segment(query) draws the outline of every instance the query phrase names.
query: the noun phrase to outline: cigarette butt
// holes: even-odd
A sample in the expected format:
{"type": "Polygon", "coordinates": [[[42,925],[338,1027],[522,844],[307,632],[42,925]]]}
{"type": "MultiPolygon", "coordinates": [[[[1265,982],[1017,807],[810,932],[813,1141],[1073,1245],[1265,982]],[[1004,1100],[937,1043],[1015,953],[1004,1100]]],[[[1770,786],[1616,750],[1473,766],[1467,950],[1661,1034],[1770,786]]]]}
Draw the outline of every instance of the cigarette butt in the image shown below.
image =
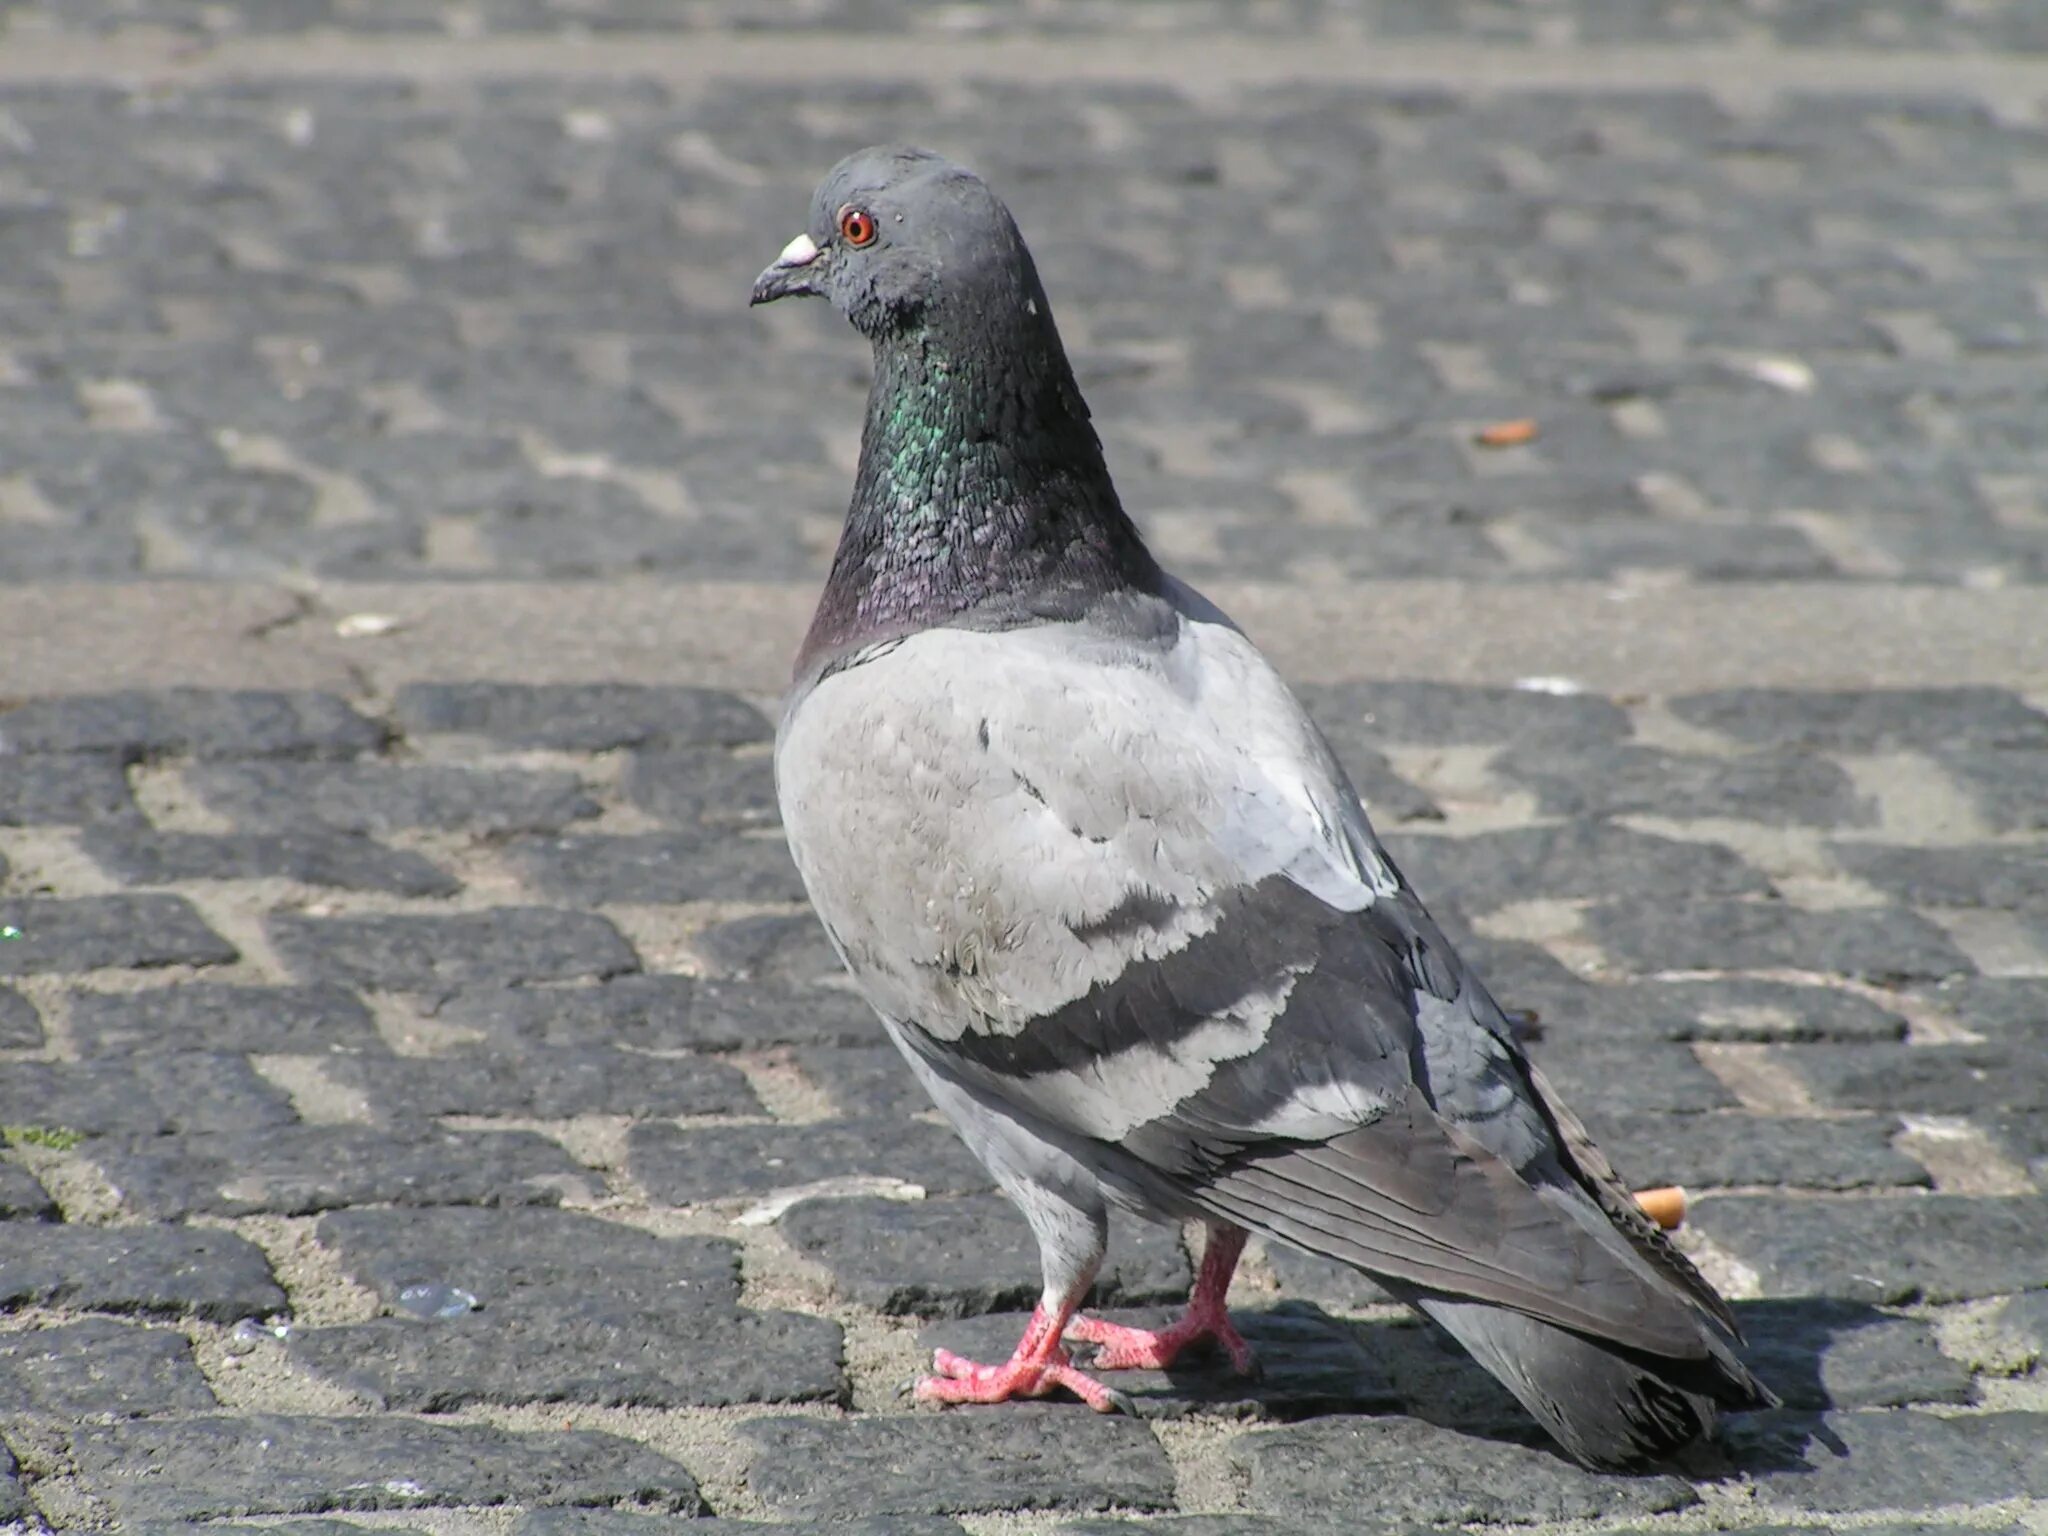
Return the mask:
{"type": "Polygon", "coordinates": [[[1681,1226],[1687,1213],[1688,1198],[1682,1187],[1668,1186],[1638,1191],[1633,1196],[1643,1212],[1663,1230],[1673,1230],[1681,1226]]]}
{"type": "Polygon", "coordinates": [[[1499,448],[1523,445],[1534,441],[1539,433],[1538,422],[1525,418],[1494,423],[1479,430],[1475,439],[1479,445],[1491,448],[1499,448]]]}

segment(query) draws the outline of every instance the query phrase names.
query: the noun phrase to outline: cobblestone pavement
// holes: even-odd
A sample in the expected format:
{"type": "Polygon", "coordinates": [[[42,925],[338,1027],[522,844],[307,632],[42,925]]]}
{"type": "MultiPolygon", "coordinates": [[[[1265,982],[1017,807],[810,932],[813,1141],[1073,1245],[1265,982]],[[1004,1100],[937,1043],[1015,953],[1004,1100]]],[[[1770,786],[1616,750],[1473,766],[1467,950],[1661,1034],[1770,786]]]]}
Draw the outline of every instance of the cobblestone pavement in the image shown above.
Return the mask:
{"type": "MultiPolygon", "coordinates": [[[[2023,599],[2048,577],[2048,219],[2048,10],[2028,3],[1297,3],[757,6],[568,0],[54,0],[0,4],[0,596],[68,638],[164,614],[163,686],[122,691],[39,660],[0,705],[0,1528],[635,1536],[665,1528],[1245,1536],[1408,1530],[2048,1532],[2048,619],[2023,599]],[[1250,1388],[1206,1366],[1130,1380],[1135,1420],[1054,1404],[932,1413],[895,1396],[929,1349],[1004,1350],[1035,1287],[1030,1241],[839,984],[774,827],[767,691],[843,505],[866,359],[827,315],[740,307],[837,153],[891,135],[926,140],[981,164],[1011,196],[1044,267],[1127,497],[1183,570],[1250,593],[1404,865],[1507,1001],[1542,1015],[1535,1053],[1632,1181],[1693,1190],[1687,1248],[1735,1300],[1760,1369],[1787,1400],[1673,1474],[1593,1477],[1556,1459],[1491,1380],[1349,1272],[1255,1251],[1232,1297],[1267,1374],[1250,1388]],[[1588,593],[1687,618],[1700,653],[1608,658],[1590,686],[1521,675],[1588,593]],[[1954,677],[1954,633],[1902,648],[1892,630],[1936,589],[1984,603],[1982,663],[1954,677]],[[487,658],[432,622],[485,580],[517,631],[487,658]],[[1419,612],[1459,631],[1384,666],[1376,616],[1419,612]],[[372,577],[401,626],[333,635],[372,577]],[[1230,25],[1264,53],[1207,57],[1185,29],[1230,25]],[[1482,428],[1527,419],[1534,441],[1489,449],[1482,428]],[[1484,88],[1439,44],[1475,38],[1484,88]],[[646,571],[689,613],[649,617],[646,571]]],[[[1189,1283],[1179,1233],[1120,1229],[1100,1303],[1153,1314],[1189,1283]]]]}

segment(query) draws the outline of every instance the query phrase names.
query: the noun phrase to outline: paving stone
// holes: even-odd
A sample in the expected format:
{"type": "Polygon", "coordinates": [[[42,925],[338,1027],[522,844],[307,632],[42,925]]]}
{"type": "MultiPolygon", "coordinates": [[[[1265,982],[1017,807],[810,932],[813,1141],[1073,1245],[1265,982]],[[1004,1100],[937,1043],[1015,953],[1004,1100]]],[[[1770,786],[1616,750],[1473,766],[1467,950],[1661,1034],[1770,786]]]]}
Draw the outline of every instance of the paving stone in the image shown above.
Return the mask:
{"type": "Polygon", "coordinates": [[[839,988],[793,989],[668,975],[626,975],[597,986],[468,989],[449,1000],[439,1014],[445,1021],[478,1031],[495,1041],[567,1046],[616,1044],[637,1049],[724,1051],[817,1043],[829,1045],[872,1041],[880,1029],[871,1010],[850,992],[839,988]]]}
{"type": "Polygon", "coordinates": [[[2048,1041],[2048,977],[1993,977],[1965,976],[1948,978],[1921,993],[1919,998],[1942,1011],[1973,1034],[2023,1045],[2048,1041]]]}
{"type": "MultiPolygon", "coordinates": [[[[973,1195],[916,1202],[866,1198],[806,1200],[782,1218],[781,1230],[796,1250],[826,1267],[844,1299],[888,1313],[956,1317],[1028,1307],[1036,1302],[1041,1283],[1036,1245],[1027,1226],[1006,1199],[997,1195],[973,1195]]],[[[1110,1254],[1090,1294],[1092,1306],[1184,1300],[1193,1280],[1176,1232],[1148,1223],[1114,1223],[1110,1254]]]]}
{"type": "Polygon", "coordinates": [[[995,1184],[950,1128],[915,1120],[854,1118],[785,1125],[681,1128],[665,1124],[638,1124],[629,1131],[629,1171],[656,1201],[679,1205],[766,1195],[828,1179],[871,1177],[898,1179],[939,1195],[993,1190],[995,1184]]]}
{"type": "Polygon", "coordinates": [[[1368,729],[1360,722],[1330,736],[1330,745],[1375,826],[1382,830],[1414,822],[1441,822],[1444,818],[1444,811],[1428,793],[1399,774],[1384,755],[1358,738],[1368,729]]]}
{"type": "Polygon", "coordinates": [[[726,978],[798,987],[844,978],[845,970],[813,912],[808,909],[798,914],[758,914],[713,925],[691,936],[691,948],[713,974],[726,978]]]}
{"type": "Polygon", "coordinates": [[[2027,706],[2013,692],[1992,688],[1941,688],[1833,692],[1779,689],[1733,689],[1675,698],[1669,705],[1681,720],[1746,743],[1863,753],[1939,748],[2027,745],[2048,746],[2048,716],[2027,706]]]}
{"type": "Polygon", "coordinates": [[[44,1528],[40,1512],[20,1482],[20,1466],[4,1444],[0,1444],[0,1521],[26,1532],[40,1531],[44,1528]]]}
{"type": "Polygon", "coordinates": [[[1053,1536],[1137,1536],[1146,1531],[1165,1536],[1354,1536],[1412,1536],[1424,1528],[1412,1526],[1395,1526],[1378,1523],[1362,1524],[1345,1517],[1280,1517],[1237,1513],[1217,1515],[1184,1515],[1141,1520],[1124,1520],[1107,1517],[1071,1521],[1053,1528],[1053,1536]]]}
{"type": "Polygon", "coordinates": [[[803,1418],[766,1418],[743,1423],[738,1432],[754,1448],[747,1473],[748,1486],[777,1512],[803,1517],[864,1514],[915,1515],[1025,1510],[1165,1509],[1173,1502],[1174,1472],[1147,1428],[1125,1417],[1097,1415],[1071,1405],[1007,1404],[998,1412],[973,1411],[830,1422],[803,1418]]]}
{"type": "Polygon", "coordinates": [[[1537,1011],[1546,1041],[1584,1037],[1601,1040],[1769,1042],[1828,1041],[1902,1041],[1907,1035],[1907,1020],[1864,995],[1837,987],[1798,984],[1748,977],[1587,984],[1572,978],[1562,985],[1537,984],[1515,991],[1510,1002],[1537,1011]]]}
{"type": "MultiPolygon", "coordinates": [[[[1141,1418],[1179,1419],[1194,1415],[1243,1419],[1295,1419],[1317,1414],[1378,1412],[1398,1409],[1402,1403],[1387,1377],[1346,1325],[1303,1303],[1286,1302],[1270,1310],[1234,1311],[1233,1320],[1257,1354],[1260,1370],[1255,1380],[1241,1377],[1214,1350],[1179,1362],[1169,1371],[1119,1370],[1103,1377],[1132,1400],[1141,1418]]],[[[919,1332],[919,1350],[946,1349],[982,1362],[1006,1360],[1023,1334],[1028,1314],[1010,1313],[940,1322],[919,1332]]],[[[1103,1313],[1117,1324],[1157,1329],[1179,1314],[1170,1308],[1103,1313]]],[[[1086,1367],[1088,1350],[1077,1346],[1076,1362],[1086,1367]]]]}
{"type": "Polygon", "coordinates": [[[59,1223],[0,1223],[0,1307],[55,1306],[112,1313],[195,1318],[224,1323],[285,1310],[287,1302],[261,1250],[237,1236],[216,1230],[157,1227],[75,1227],[59,1223]]]}
{"type": "Polygon", "coordinates": [[[1888,1408],[1917,1403],[1969,1403],[1974,1395],[1974,1382],[1968,1369],[1943,1355],[1926,1320],[1890,1316],[1860,1303],[1809,1298],[1793,1301],[1739,1303],[1736,1311],[1746,1339],[1741,1352],[1752,1368],[1793,1410],[1888,1408]]]}
{"type": "Polygon", "coordinates": [[[297,1118],[287,1095],[255,1071],[243,1056],[216,1053],[189,1053],[153,1058],[145,1065],[99,1060],[79,1063],[27,1061],[10,1063],[0,1077],[0,1124],[59,1128],[92,1136],[119,1134],[138,1136],[291,1125],[297,1118]]]}
{"type": "Polygon", "coordinates": [[[1304,686],[1298,692],[1314,717],[1334,736],[1361,730],[1370,744],[1467,745],[1506,744],[1520,751],[1551,743],[1616,741],[1629,735],[1627,714],[1611,702],[1587,695],[1564,696],[1505,688],[1399,681],[1304,686]]]}
{"type": "Polygon", "coordinates": [[[550,1210],[345,1211],[322,1218],[318,1235],[359,1282],[374,1287],[394,1314],[356,1325],[296,1330],[288,1342],[293,1356],[311,1370],[386,1408],[440,1413],[471,1405],[566,1401],[608,1406],[723,1406],[751,1402],[839,1401],[845,1394],[838,1325],[797,1313],[740,1309],[737,1250],[727,1242],[695,1237],[668,1239],[592,1217],[550,1210]],[[399,1297],[408,1286],[449,1285],[476,1297],[481,1307],[449,1317],[406,1316],[399,1297]]]}
{"type": "Polygon", "coordinates": [[[1854,843],[1831,843],[1830,855],[1848,873],[1888,894],[1902,904],[1916,907],[1983,908],[2048,913],[2048,861],[2039,850],[1984,846],[1922,848],[1854,843]]]}
{"type": "Polygon", "coordinates": [[[503,907],[456,915],[403,915],[318,918],[280,911],[268,918],[268,932],[287,965],[302,979],[397,991],[448,991],[479,984],[517,984],[584,977],[607,977],[639,969],[637,957],[610,922],[589,913],[534,907],[503,907]]]}
{"type": "Polygon", "coordinates": [[[39,1012],[30,999],[8,987],[0,986],[0,1048],[32,1050],[41,1048],[45,1038],[39,1012]]]}
{"type": "Polygon", "coordinates": [[[1675,753],[1643,746],[1597,744],[1581,749],[1541,746],[1504,753],[1495,759],[1492,771],[1505,782],[1532,790],[1544,814],[1571,817],[1657,816],[1680,821],[1727,819],[1776,826],[1858,827],[1876,824],[1876,810],[1839,765],[1825,759],[1788,752],[1755,751],[1727,757],[1675,753]]]}
{"type": "Polygon", "coordinates": [[[53,1222],[61,1219],[59,1209],[44,1187],[29,1170],[11,1162],[0,1162],[0,1221],[53,1222]]]}
{"type": "Polygon", "coordinates": [[[1246,1500],[1253,1509],[1284,1513],[1305,1508],[1338,1507],[1368,1518],[1451,1524],[1485,1522],[1537,1523],[1647,1515],[1691,1507],[1699,1498],[1688,1484],[1670,1475],[1619,1476],[1584,1472],[1547,1449],[1470,1436],[1412,1419],[1345,1419],[1317,1419],[1291,1428],[1255,1431],[1230,1443],[1223,1452],[1233,1473],[1245,1480],[1246,1500]]]}
{"type": "Polygon", "coordinates": [[[396,699],[395,716],[408,734],[445,733],[480,735],[506,745],[574,751],[596,751],[653,745],[730,747],[769,739],[773,731],[760,712],[730,693],[709,689],[611,684],[538,686],[488,683],[417,683],[402,687],[396,699]]]}
{"type": "Polygon", "coordinates": [[[1615,964],[1635,972],[1786,969],[1860,977],[1882,983],[1968,973],[1976,969],[1937,926],[1913,913],[1891,907],[1806,911],[1778,903],[1704,899],[1593,906],[1585,914],[1592,938],[1615,964]]]}
{"type": "Polygon", "coordinates": [[[515,1052],[471,1051],[431,1058],[363,1055],[333,1059],[324,1066],[329,1081],[359,1091],[383,1121],[427,1120],[449,1115],[566,1118],[581,1115],[622,1115],[637,1118],[695,1115],[745,1115],[765,1113],[743,1074],[729,1063],[712,1059],[663,1056],[600,1048],[567,1048],[515,1052]]]}
{"type": "Polygon", "coordinates": [[[82,1427],[73,1434],[73,1449],[84,1481],[124,1524],[152,1520],[200,1520],[229,1516],[520,1504],[583,1505],[630,1501],[675,1514],[698,1515],[705,1507],[686,1469],[639,1445],[600,1432],[516,1433],[484,1425],[366,1417],[338,1418],[253,1414],[82,1427]]]}
{"type": "Polygon", "coordinates": [[[588,903],[676,903],[706,900],[753,901],[792,901],[803,899],[803,886],[782,838],[680,834],[576,835],[522,838],[507,846],[507,855],[526,881],[548,896],[588,903]]]}
{"type": "MultiPolygon", "coordinates": [[[[711,1518],[688,1526],[690,1536],[803,1536],[966,1536],[960,1523],[941,1517],[886,1516],[868,1519],[773,1522],[711,1518]]],[[[667,1518],[613,1509],[545,1509],[523,1514],[511,1527],[512,1536],[672,1536],[675,1524],[667,1518]]]]}
{"type": "Polygon", "coordinates": [[[0,945],[0,976],[180,965],[204,966],[231,963],[240,957],[234,947],[210,929],[188,901],[176,895],[124,895],[56,899],[36,898],[0,900],[0,924],[20,929],[21,937],[0,945]]]}
{"type": "Polygon", "coordinates": [[[2042,1284],[2038,1244],[2048,1206],[2037,1196],[1991,1197],[1932,1194],[1875,1199],[1820,1200],[1766,1196],[1710,1196],[1695,1202],[1687,1220],[1699,1232],[1757,1272],[1766,1297],[1832,1297],[1882,1306],[1923,1299],[1938,1302],[1996,1295],[2042,1284]]]}
{"type": "Polygon", "coordinates": [[[163,1221],[198,1215],[301,1215],[373,1201],[404,1205],[554,1205],[564,1198],[594,1199],[602,1185],[553,1141],[528,1131],[448,1131],[429,1126],[316,1125],[181,1136],[94,1141],[81,1151],[119,1191],[127,1209],[163,1221]]]}
{"type": "Polygon", "coordinates": [[[475,835],[556,830],[600,812],[578,775],[564,770],[482,769],[424,764],[252,762],[197,765],[187,771],[186,780],[208,807],[246,830],[286,830],[312,824],[336,831],[377,834],[416,829],[459,831],[475,835]]]}
{"type": "Polygon", "coordinates": [[[1286,1295],[1344,1311],[1391,1304],[1396,1300],[1366,1275],[1338,1262],[1275,1243],[1265,1245],[1265,1257],[1286,1295]]]}
{"type": "Polygon", "coordinates": [[[1999,1365],[2008,1370],[2033,1370],[2048,1356],[2048,1290],[2032,1290],[1999,1301],[1977,1321],[1981,1335],[1989,1344],[1999,1365]]]}
{"type": "Polygon", "coordinates": [[[751,828],[775,826],[779,820],[771,760],[764,755],[742,757],[719,749],[674,749],[635,752],[627,769],[624,785],[629,801],[656,818],[684,826],[711,825],[751,828]]]}
{"type": "Polygon", "coordinates": [[[254,987],[190,982],[134,992],[72,992],[68,999],[71,1039],[83,1056],[157,1055],[205,1050],[278,1054],[317,1054],[385,1050],[368,1009],[348,990],[334,985],[254,987]]]}
{"type": "Polygon", "coordinates": [[[266,1519],[261,1523],[198,1521],[147,1521],[131,1524],[126,1528],[137,1536],[216,1536],[259,1536],[263,1533],[278,1533],[282,1536],[366,1536],[379,1531],[417,1532],[424,1536],[431,1530],[427,1524],[395,1524],[386,1519],[373,1526],[352,1521],[314,1517],[266,1519]]]}
{"type": "Polygon", "coordinates": [[[1888,1108],[1904,1112],[1964,1115],[1995,1109],[2048,1110],[2048,1062],[2031,1044],[1801,1046],[1772,1051],[1770,1060],[1805,1084],[1819,1104],[1845,1109],[1888,1108]]]}
{"type": "MultiPolygon", "coordinates": [[[[793,1057],[808,1079],[824,1091],[841,1115],[882,1119],[905,1119],[931,1111],[933,1102],[893,1045],[882,1044],[853,1047],[814,1047],[797,1050],[793,1057]]],[[[873,1033],[881,1032],[877,1022],[873,1033]]]]}
{"type": "Polygon", "coordinates": [[[136,819],[140,816],[119,763],[100,756],[19,756],[9,757],[4,775],[0,775],[0,826],[61,825],[96,825],[136,819]]]}
{"type": "Polygon", "coordinates": [[[332,695],[306,692],[169,689],[152,692],[124,692],[33,700],[0,715],[0,750],[29,753],[103,753],[127,762],[183,755],[203,759],[257,757],[345,758],[376,750],[385,739],[381,728],[332,695]]]}
{"type": "Polygon", "coordinates": [[[193,1358],[190,1342],[183,1334],[167,1328],[147,1328],[95,1317],[72,1323],[24,1332],[0,1333],[0,1413],[37,1415],[80,1423],[108,1413],[124,1417],[173,1412],[205,1412],[220,1406],[193,1358]]]}
{"type": "Polygon", "coordinates": [[[1461,837],[1395,836],[1388,839],[1389,851],[1419,892],[1451,895],[1466,911],[1482,913],[1536,898],[1662,900],[1668,897],[1768,894],[1770,882],[1729,850],[1714,844],[1683,842],[1636,832],[1602,821],[1578,820],[1558,825],[1516,828],[1461,837]]]}
{"type": "Polygon", "coordinates": [[[1529,1054],[1568,1105],[1596,1130],[1611,1112],[1658,1111],[1690,1116],[1737,1106],[1735,1095],[1685,1045],[1610,1039],[1564,1028],[1554,1032],[1546,1026],[1542,1038],[1528,1045],[1529,1054]]]}
{"type": "Polygon", "coordinates": [[[426,897],[454,894],[462,883],[416,852],[387,848],[360,836],[304,829],[277,833],[219,835],[162,832],[138,828],[101,827],[88,829],[80,841],[85,852],[107,873],[129,885],[163,885],[186,881],[284,879],[308,885],[426,897]]]}
{"type": "Polygon", "coordinates": [[[1876,1187],[1920,1187],[1932,1183],[1925,1167],[1891,1146],[1902,1125],[1893,1115],[1862,1115],[1821,1120],[1730,1114],[1677,1115],[1607,1107],[1591,1128],[1600,1146],[1626,1180],[1639,1187],[1678,1183],[1692,1190],[1757,1185],[1840,1190],[1876,1187]]]}
{"type": "Polygon", "coordinates": [[[1981,816],[1993,832],[2038,832],[2048,828],[2048,796],[2042,795],[2041,786],[2048,777],[2048,748],[1947,752],[1939,758],[1942,769],[1958,781],[1976,803],[1981,816]]]}
{"type": "Polygon", "coordinates": [[[2007,1412],[1952,1418],[1908,1411],[1885,1413],[1829,1413],[1817,1419],[1790,1414],[1759,1415],[1733,1422],[1725,1434],[1731,1461],[1745,1471],[1764,1507],[1811,1514],[1935,1508],[1963,1501],[1982,1505],[2038,1490],[2048,1482],[2048,1415],[2007,1412]]]}

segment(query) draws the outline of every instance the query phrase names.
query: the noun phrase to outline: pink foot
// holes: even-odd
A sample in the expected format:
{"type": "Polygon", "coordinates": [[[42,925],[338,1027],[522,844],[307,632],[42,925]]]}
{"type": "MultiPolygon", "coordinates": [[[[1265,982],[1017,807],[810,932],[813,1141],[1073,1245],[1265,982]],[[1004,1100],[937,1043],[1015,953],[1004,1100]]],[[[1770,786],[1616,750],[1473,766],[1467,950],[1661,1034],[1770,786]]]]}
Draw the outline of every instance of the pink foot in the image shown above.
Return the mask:
{"type": "Polygon", "coordinates": [[[992,1404],[1014,1399],[1044,1397],[1063,1387],[1099,1413],[1136,1412],[1128,1398],[1075,1368],[1059,1337],[1064,1318],[1055,1318],[1042,1308],[1035,1312],[1011,1360],[1001,1365],[981,1364],[942,1349],[934,1352],[934,1375],[915,1382],[915,1396],[933,1402],[992,1404]]]}
{"type": "Polygon", "coordinates": [[[1154,1331],[1119,1325],[1091,1317],[1076,1317],[1067,1327],[1066,1338],[1099,1346],[1087,1363],[1096,1370],[1167,1369],[1192,1345],[1211,1341],[1227,1355],[1234,1371],[1244,1377],[1258,1374],[1256,1356],[1220,1307],[1208,1313],[1193,1309],[1166,1329],[1154,1331]]]}

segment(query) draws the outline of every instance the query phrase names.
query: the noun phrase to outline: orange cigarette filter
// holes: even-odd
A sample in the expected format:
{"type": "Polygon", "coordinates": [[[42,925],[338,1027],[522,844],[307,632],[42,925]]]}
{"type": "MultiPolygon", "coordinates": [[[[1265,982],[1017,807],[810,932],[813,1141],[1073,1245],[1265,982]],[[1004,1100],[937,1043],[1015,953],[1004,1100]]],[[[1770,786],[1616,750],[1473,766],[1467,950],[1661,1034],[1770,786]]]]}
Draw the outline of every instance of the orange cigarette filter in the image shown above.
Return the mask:
{"type": "Polygon", "coordinates": [[[1663,1230],[1674,1230],[1683,1224],[1687,1211],[1688,1199],[1684,1190],[1676,1185],[1637,1191],[1634,1198],[1645,1214],[1663,1230]]]}

